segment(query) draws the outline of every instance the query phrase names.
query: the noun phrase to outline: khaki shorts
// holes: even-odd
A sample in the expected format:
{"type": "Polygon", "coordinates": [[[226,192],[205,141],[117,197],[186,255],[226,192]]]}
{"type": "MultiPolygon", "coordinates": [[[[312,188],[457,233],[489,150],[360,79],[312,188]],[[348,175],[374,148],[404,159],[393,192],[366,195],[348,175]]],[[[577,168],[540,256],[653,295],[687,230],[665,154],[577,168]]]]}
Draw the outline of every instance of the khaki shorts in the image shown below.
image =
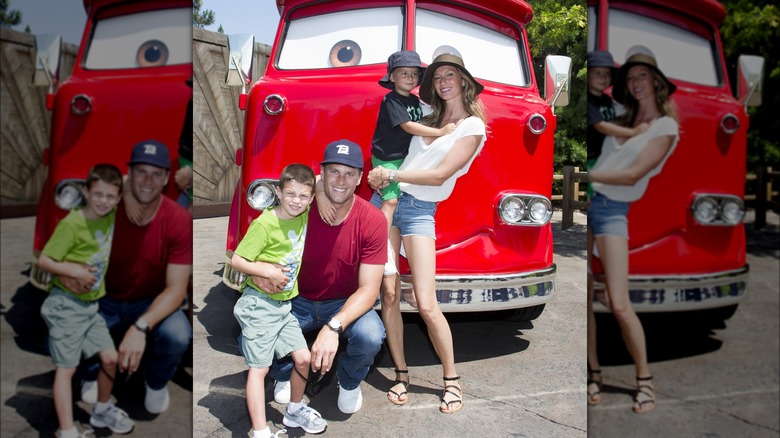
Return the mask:
{"type": "Polygon", "coordinates": [[[84,301],[54,286],[41,307],[41,314],[49,329],[49,349],[54,366],[62,368],[73,368],[78,366],[81,357],[88,358],[102,351],[114,349],[114,344],[104,319],[98,312],[98,301],[84,301]]]}
{"type": "Polygon", "coordinates": [[[234,307],[234,315],[241,326],[243,339],[242,346],[246,365],[252,368],[269,368],[275,354],[277,358],[281,358],[295,351],[308,348],[297,319],[291,313],[291,301],[277,301],[251,287],[247,286],[234,307]]]}

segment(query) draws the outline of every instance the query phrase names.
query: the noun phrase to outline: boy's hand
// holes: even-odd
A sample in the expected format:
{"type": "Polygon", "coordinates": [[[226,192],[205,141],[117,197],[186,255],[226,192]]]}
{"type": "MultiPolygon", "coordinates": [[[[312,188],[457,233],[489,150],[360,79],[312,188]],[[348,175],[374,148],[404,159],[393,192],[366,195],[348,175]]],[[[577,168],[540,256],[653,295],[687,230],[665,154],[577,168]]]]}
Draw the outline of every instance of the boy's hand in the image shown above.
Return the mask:
{"type": "Polygon", "coordinates": [[[647,123],[643,123],[633,128],[633,132],[632,136],[634,136],[645,133],[649,128],[650,125],[647,123]]]}
{"type": "Polygon", "coordinates": [[[452,133],[456,130],[456,125],[453,123],[449,123],[443,127],[438,131],[440,131],[439,136],[447,135],[452,133]]]}
{"type": "Polygon", "coordinates": [[[336,218],[336,208],[327,197],[324,192],[323,182],[318,178],[316,185],[315,195],[318,211],[321,218],[326,224],[330,224],[334,222],[336,218]]]}

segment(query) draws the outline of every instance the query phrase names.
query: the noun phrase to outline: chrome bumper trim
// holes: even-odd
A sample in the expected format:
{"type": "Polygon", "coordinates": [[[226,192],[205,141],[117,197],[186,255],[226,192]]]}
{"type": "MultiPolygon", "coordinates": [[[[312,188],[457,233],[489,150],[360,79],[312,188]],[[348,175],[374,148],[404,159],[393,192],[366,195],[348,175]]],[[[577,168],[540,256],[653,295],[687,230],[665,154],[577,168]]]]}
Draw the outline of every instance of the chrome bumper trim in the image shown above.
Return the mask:
{"type": "MultiPolygon", "coordinates": [[[[634,309],[639,313],[687,311],[723,307],[738,303],[744,298],[747,288],[749,264],[739,269],[707,274],[664,276],[629,276],[629,295],[634,309]]],[[[608,308],[604,305],[606,293],[602,275],[594,280],[594,299],[593,304],[594,312],[601,313],[609,312],[608,308]]]]}
{"type": "MultiPolygon", "coordinates": [[[[554,263],[550,268],[532,272],[504,275],[470,276],[436,276],[436,291],[437,299],[443,312],[465,312],[513,309],[534,306],[551,301],[554,290],[554,281],[557,268],[554,263]]],[[[228,251],[223,273],[223,283],[235,290],[239,290],[240,285],[245,278],[245,274],[236,271],[230,263],[232,252],[228,251]]],[[[416,312],[416,308],[410,303],[414,302],[410,275],[402,275],[401,282],[402,293],[401,302],[401,312],[416,312]]],[[[379,300],[375,308],[380,309],[379,300]]]]}

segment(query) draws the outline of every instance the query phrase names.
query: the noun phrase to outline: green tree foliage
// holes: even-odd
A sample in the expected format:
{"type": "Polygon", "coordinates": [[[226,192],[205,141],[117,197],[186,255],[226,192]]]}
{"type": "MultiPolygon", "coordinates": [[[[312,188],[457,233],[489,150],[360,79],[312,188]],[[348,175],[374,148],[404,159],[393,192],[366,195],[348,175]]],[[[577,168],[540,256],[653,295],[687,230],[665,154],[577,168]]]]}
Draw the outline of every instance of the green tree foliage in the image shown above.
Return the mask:
{"type": "Polygon", "coordinates": [[[21,22],[22,15],[19,10],[9,10],[10,4],[10,0],[0,0],[0,24],[4,27],[9,27],[17,25],[21,22]]]}
{"type": "Polygon", "coordinates": [[[208,9],[201,11],[202,7],[202,0],[193,0],[193,26],[203,28],[212,24],[215,22],[215,14],[213,10],[208,9]]]}
{"type": "Polygon", "coordinates": [[[570,86],[570,101],[567,107],[556,108],[557,124],[555,135],[555,154],[554,165],[555,173],[561,173],[564,165],[579,166],[583,171],[586,167],[586,130],[587,126],[586,115],[586,65],[587,9],[585,0],[540,0],[532,2],[534,17],[527,29],[535,75],[541,91],[543,87],[545,56],[550,55],[564,55],[572,58],[572,78],[570,86]]]}
{"type": "Polygon", "coordinates": [[[780,90],[777,83],[780,78],[780,59],[777,55],[780,51],[780,11],[775,0],[727,0],[723,2],[727,12],[727,17],[720,29],[729,77],[733,90],[736,90],[735,83],[738,58],[741,54],[763,56],[765,60],[763,89],[761,106],[749,109],[750,125],[748,136],[748,168],[751,172],[759,165],[769,165],[776,169],[780,169],[780,120],[774,112],[780,104],[780,90]]]}

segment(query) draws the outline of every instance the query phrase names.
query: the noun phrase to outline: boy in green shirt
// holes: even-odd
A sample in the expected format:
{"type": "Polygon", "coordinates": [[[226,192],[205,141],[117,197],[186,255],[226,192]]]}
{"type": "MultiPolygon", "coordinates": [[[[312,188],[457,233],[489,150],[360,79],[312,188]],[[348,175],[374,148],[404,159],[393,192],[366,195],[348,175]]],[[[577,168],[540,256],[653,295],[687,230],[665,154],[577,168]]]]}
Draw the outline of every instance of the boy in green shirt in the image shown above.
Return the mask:
{"type": "Polygon", "coordinates": [[[42,251],[38,261],[41,268],[55,275],[51,289],[41,308],[41,313],[49,329],[49,347],[52,360],[56,368],[53,389],[54,401],[59,423],[58,436],[64,438],[80,436],[73,419],[71,380],[82,355],[86,358],[99,354],[103,372],[98,377],[98,401],[93,407],[90,423],[96,427],[108,427],[115,433],[129,433],[135,425],[126,412],[114,406],[110,399],[118,356],[105,321],[98,313],[98,299],[106,294],[104,280],[111,248],[116,210],[122,191],[122,174],[114,165],[98,164],[91,169],[87,178],[84,193],[87,203],[85,207],[73,209],[58,224],[42,251]],[[78,294],[65,288],[60,281],[59,276],[72,277],[83,284],[93,285],[87,293],[78,294]]]}
{"type": "Polygon", "coordinates": [[[291,380],[291,397],[284,414],[283,425],[290,427],[300,427],[308,433],[321,433],[328,426],[318,412],[306,405],[303,395],[310,366],[310,353],[297,320],[291,313],[291,299],[298,295],[297,279],[303,252],[309,208],[314,196],[316,178],[313,171],[305,165],[291,164],[283,169],[276,192],[281,205],[268,209],[252,222],[231,259],[232,264],[238,271],[248,274],[242,286],[243,294],[234,307],[234,314],[242,329],[242,351],[249,370],[246,387],[247,404],[253,429],[249,437],[264,438],[273,437],[266,423],[264,391],[264,382],[275,353],[278,358],[291,354],[298,375],[291,380]],[[252,282],[252,275],[268,278],[273,284],[282,286],[273,291],[264,291],[252,282]]]}

